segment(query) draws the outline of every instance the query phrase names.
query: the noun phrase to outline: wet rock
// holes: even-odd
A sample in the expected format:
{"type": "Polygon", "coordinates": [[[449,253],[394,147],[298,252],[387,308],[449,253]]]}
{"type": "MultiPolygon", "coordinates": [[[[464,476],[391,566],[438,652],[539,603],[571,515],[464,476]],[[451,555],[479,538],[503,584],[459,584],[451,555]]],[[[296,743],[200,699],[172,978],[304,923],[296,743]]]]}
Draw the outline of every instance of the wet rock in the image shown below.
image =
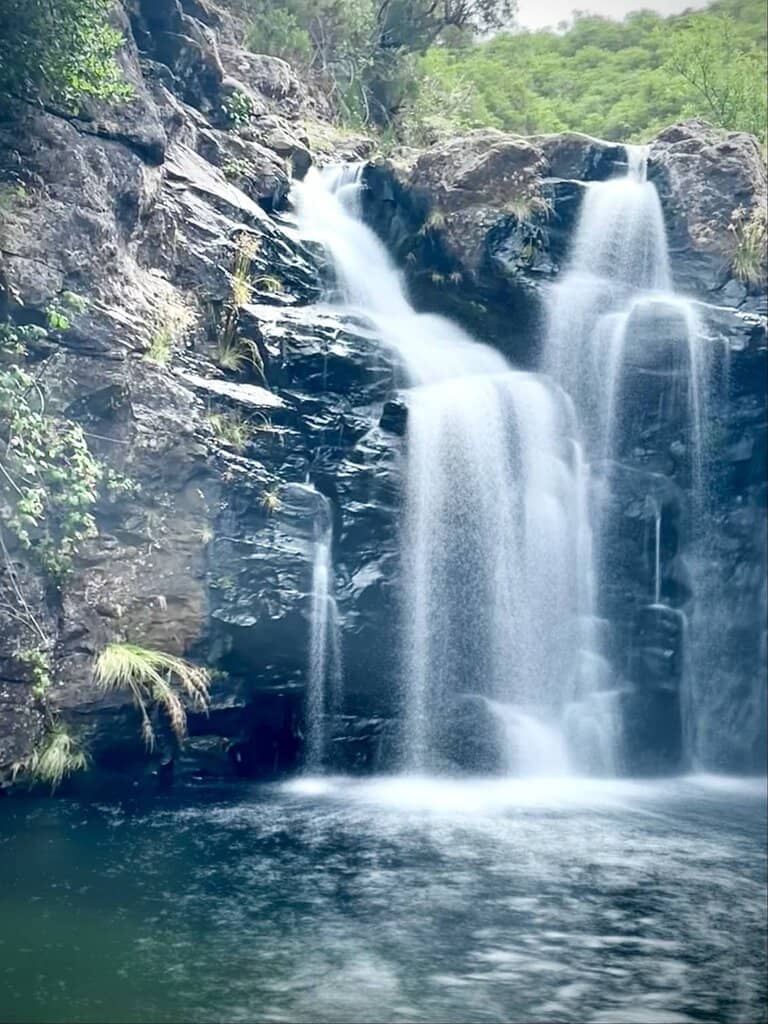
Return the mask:
{"type": "Polygon", "coordinates": [[[547,161],[546,173],[549,177],[584,181],[601,181],[626,172],[626,152],[623,146],[601,140],[576,132],[567,132],[558,134],[535,136],[531,139],[542,151],[547,161]]]}
{"type": "Polygon", "coordinates": [[[646,690],[659,688],[677,690],[682,679],[686,625],[685,615],[679,610],[662,605],[650,605],[636,611],[634,618],[629,663],[629,678],[638,688],[646,690]]]}
{"type": "Polygon", "coordinates": [[[438,745],[453,766],[468,774],[501,774],[505,769],[505,738],[502,724],[485,699],[474,695],[467,695],[456,699],[449,707],[442,710],[439,720],[438,730],[439,734],[438,745]]]}
{"type": "Polygon", "coordinates": [[[724,138],[720,131],[700,120],[691,120],[664,130],[653,143],[649,163],[649,177],[657,187],[664,207],[676,286],[681,291],[706,296],[727,286],[734,275],[732,268],[735,239],[730,229],[734,212],[739,209],[749,212],[765,204],[766,188],[766,171],[757,139],[745,133],[729,133],[724,138]]]}
{"type": "Polygon", "coordinates": [[[683,768],[682,721],[679,697],[677,693],[668,689],[655,689],[651,691],[635,691],[620,693],[619,703],[623,725],[621,748],[623,773],[632,776],[651,776],[677,773],[683,768]]]}
{"type": "Polygon", "coordinates": [[[381,429],[390,432],[399,436],[404,436],[406,432],[408,413],[408,407],[405,402],[398,400],[390,400],[384,403],[379,423],[381,429]]]}

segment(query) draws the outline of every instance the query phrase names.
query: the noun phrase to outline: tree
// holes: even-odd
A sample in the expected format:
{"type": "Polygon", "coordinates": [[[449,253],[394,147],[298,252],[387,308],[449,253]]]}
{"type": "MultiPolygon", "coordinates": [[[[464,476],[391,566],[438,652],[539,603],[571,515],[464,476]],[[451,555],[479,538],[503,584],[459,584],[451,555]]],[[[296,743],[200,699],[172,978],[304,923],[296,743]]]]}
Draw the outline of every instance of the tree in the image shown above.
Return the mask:
{"type": "Polygon", "coordinates": [[[278,0],[229,0],[248,20],[247,43],[252,50],[279,55],[315,73],[325,86],[333,102],[347,121],[388,123],[414,85],[414,56],[423,53],[434,43],[452,34],[452,40],[503,26],[512,16],[517,0],[278,0]]]}
{"type": "Polygon", "coordinates": [[[2,0],[0,7],[0,93],[26,99],[37,99],[58,104],[75,112],[85,97],[111,100],[125,97],[130,92],[113,57],[121,41],[121,35],[108,24],[113,0],[2,0]]]}
{"type": "Polygon", "coordinates": [[[766,126],[766,66],[765,51],[744,52],[739,43],[736,23],[730,16],[717,16],[693,19],[670,37],[667,50],[667,67],[682,77],[696,92],[700,100],[702,112],[717,125],[728,129],[748,131],[765,138],[766,126]]]}
{"type": "Polygon", "coordinates": [[[376,19],[378,30],[377,46],[382,49],[405,50],[409,52],[424,52],[449,29],[461,30],[468,29],[479,34],[501,28],[510,23],[516,9],[516,0],[377,0],[376,19]]]}

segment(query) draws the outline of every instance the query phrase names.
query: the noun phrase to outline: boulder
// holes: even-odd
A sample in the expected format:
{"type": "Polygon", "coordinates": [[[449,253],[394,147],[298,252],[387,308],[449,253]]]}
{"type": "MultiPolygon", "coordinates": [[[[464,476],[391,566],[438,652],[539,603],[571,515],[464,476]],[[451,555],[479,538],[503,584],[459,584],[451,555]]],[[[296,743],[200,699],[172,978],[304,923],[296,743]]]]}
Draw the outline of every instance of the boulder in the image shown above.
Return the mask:
{"type": "Polygon", "coordinates": [[[737,240],[733,231],[734,217],[740,210],[748,217],[766,204],[766,169],[757,138],[745,133],[725,133],[700,120],[692,120],[666,128],[653,142],[649,162],[649,177],[659,191],[665,213],[676,286],[682,291],[708,297],[722,292],[734,277],[733,262],[737,240]]]}

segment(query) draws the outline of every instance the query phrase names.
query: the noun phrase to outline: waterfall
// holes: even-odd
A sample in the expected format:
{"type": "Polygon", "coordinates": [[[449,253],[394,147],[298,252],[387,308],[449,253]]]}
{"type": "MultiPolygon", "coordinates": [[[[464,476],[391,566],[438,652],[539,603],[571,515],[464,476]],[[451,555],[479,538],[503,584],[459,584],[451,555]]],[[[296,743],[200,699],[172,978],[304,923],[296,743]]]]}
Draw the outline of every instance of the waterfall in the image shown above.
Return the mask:
{"type": "MultiPolygon", "coordinates": [[[[691,524],[703,523],[707,509],[708,399],[712,376],[710,352],[695,305],[672,291],[668,246],[661,204],[654,185],[647,180],[648,147],[627,147],[627,175],[609,181],[588,183],[566,271],[550,292],[547,336],[544,349],[544,368],[573,399],[584,431],[594,487],[593,529],[602,542],[597,545],[598,590],[605,595],[614,573],[610,553],[601,547],[608,528],[607,511],[615,486],[615,467],[620,463],[643,466],[642,437],[648,425],[665,427],[683,437],[684,460],[692,497],[687,517],[691,524]]],[[[653,535],[653,605],[664,603],[662,541],[663,508],[654,494],[646,495],[653,535]]],[[[688,717],[702,713],[700,703],[689,694],[682,699],[688,717]]],[[[697,684],[689,664],[685,686],[689,689],[697,684]]],[[[701,540],[696,524],[689,531],[689,541],[701,540]]],[[[686,722],[686,734],[695,735],[695,722],[686,722]]]]}
{"type": "Polygon", "coordinates": [[[342,663],[338,614],[333,585],[333,569],[331,557],[331,529],[329,524],[317,523],[312,578],[311,608],[306,707],[306,745],[305,768],[311,772],[318,772],[329,763],[327,715],[339,711],[342,686],[342,663]]]}
{"type": "MultiPolygon", "coordinates": [[[[408,423],[402,546],[403,608],[402,765],[417,772],[456,768],[547,773],[566,770],[565,727],[573,706],[589,701],[599,676],[592,638],[594,588],[586,472],[571,404],[562,391],[540,376],[514,371],[502,356],[442,317],[416,313],[409,301],[403,280],[380,241],[360,219],[356,170],[311,171],[295,193],[303,234],[323,244],[332,257],[341,301],[349,313],[367,318],[381,343],[398,353],[408,380],[408,423]]],[[[574,750],[576,764],[584,762],[587,752],[574,750]]]]}
{"type": "Polygon", "coordinates": [[[661,541],[662,507],[658,501],[653,500],[654,518],[654,604],[659,605],[661,602],[661,541]]]}
{"type": "Polygon", "coordinates": [[[702,328],[693,303],[673,293],[663,212],[655,186],[647,180],[648,147],[629,147],[627,176],[588,184],[566,272],[551,291],[544,368],[573,399],[587,438],[589,458],[612,458],[618,455],[625,395],[622,390],[632,386],[630,369],[641,373],[669,372],[685,379],[683,399],[690,433],[691,467],[697,493],[703,488],[703,465],[705,460],[708,386],[711,371],[708,346],[702,343],[702,328]],[[651,338],[649,328],[661,322],[667,336],[651,338]]]}

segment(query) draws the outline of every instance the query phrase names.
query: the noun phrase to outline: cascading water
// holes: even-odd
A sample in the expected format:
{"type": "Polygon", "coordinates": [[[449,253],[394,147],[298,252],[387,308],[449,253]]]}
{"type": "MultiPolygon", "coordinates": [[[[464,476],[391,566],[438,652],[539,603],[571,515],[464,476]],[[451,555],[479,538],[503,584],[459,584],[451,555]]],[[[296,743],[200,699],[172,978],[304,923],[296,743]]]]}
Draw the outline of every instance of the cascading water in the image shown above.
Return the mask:
{"type": "MultiPolygon", "coordinates": [[[[586,436],[586,447],[595,486],[593,529],[602,540],[608,529],[606,518],[617,464],[628,457],[637,459],[652,398],[657,424],[669,424],[685,439],[682,445],[692,497],[687,519],[694,524],[702,520],[707,504],[707,436],[711,357],[694,304],[673,293],[662,207],[654,185],[647,180],[648,149],[644,147],[627,147],[628,169],[627,176],[588,184],[566,274],[552,289],[543,367],[573,399],[586,436]]],[[[662,547],[662,509],[657,498],[648,494],[653,564],[648,602],[663,610],[662,547]]],[[[612,575],[609,552],[598,547],[596,558],[600,591],[604,593],[612,575]]],[[[689,692],[683,699],[689,737],[696,732],[694,719],[702,704],[689,692]]],[[[689,665],[687,689],[696,685],[689,665]]]]}
{"type": "Polygon", "coordinates": [[[305,768],[314,774],[328,764],[328,738],[327,715],[339,711],[342,685],[342,664],[338,612],[334,593],[331,548],[332,537],[330,523],[323,521],[316,524],[315,553],[313,563],[310,632],[307,683],[307,701],[306,718],[307,727],[305,768]]]}
{"type": "MultiPolygon", "coordinates": [[[[570,404],[561,391],[534,374],[514,372],[500,354],[441,317],[417,313],[410,304],[401,278],[382,244],[357,216],[357,171],[333,169],[322,174],[312,171],[297,192],[300,223],[305,235],[325,244],[333,259],[339,287],[348,311],[366,317],[383,343],[398,352],[410,383],[403,547],[404,582],[403,765],[415,771],[435,770],[448,764],[544,773],[566,769],[563,731],[576,703],[587,697],[597,684],[591,634],[593,592],[591,542],[586,499],[586,478],[570,404]]],[[[579,765],[588,758],[577,748],[570,753],[579,765]]],[[[597,769],[611,770],[609,754],[597,769]]],[[[586,734],[570,729],[571,738],[586,734]]]]}

